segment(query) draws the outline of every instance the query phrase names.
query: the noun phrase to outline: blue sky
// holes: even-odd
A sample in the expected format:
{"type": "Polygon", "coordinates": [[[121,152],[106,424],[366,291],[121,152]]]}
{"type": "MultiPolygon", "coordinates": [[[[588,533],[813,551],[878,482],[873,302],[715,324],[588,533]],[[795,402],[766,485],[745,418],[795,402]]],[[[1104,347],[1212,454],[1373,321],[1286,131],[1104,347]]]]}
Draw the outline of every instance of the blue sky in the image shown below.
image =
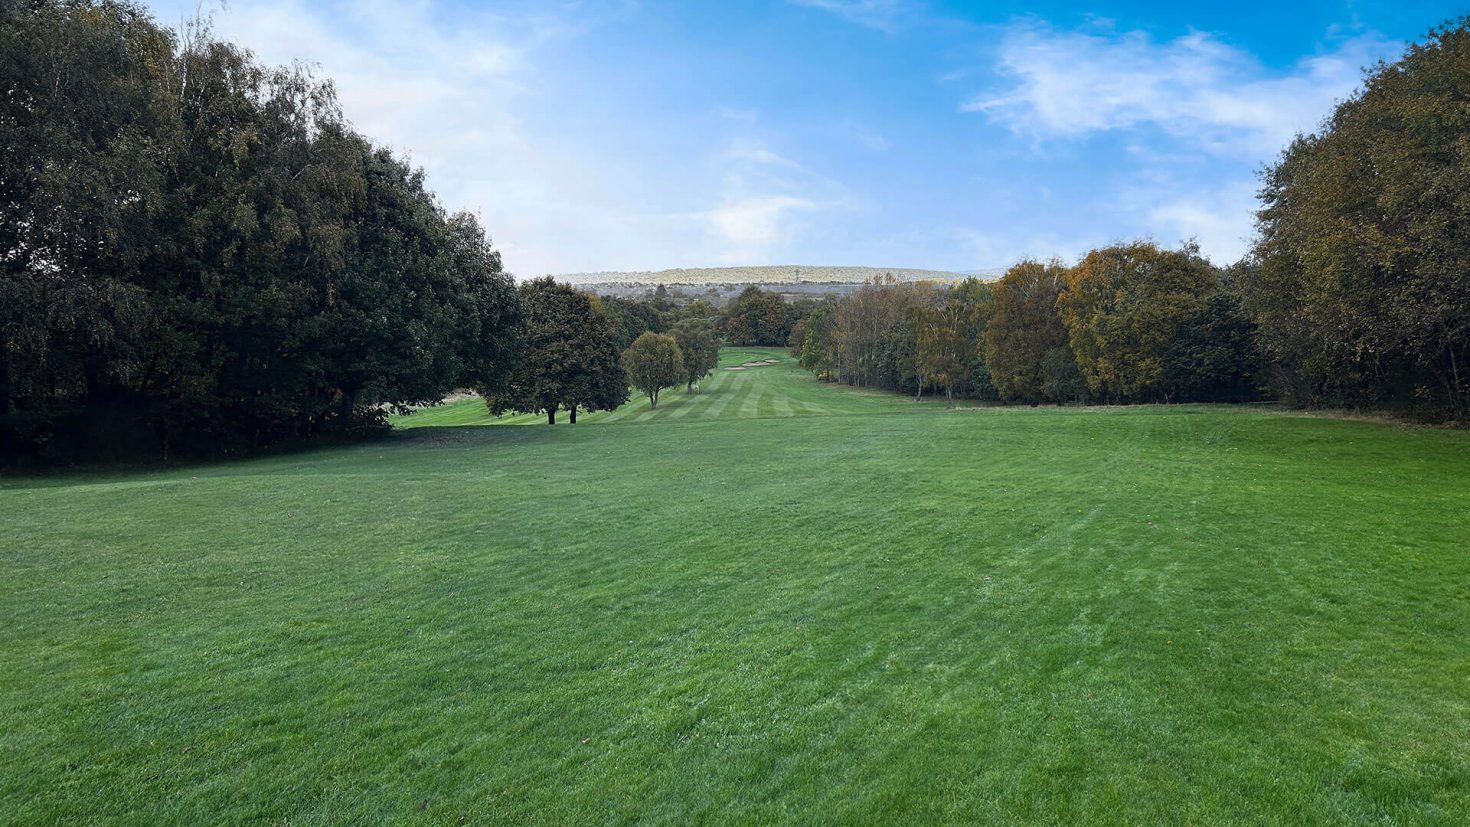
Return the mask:
{"type": "MultiPolygon", "coordinates": [[[[1024,256],[1070,258],[1095,245],[1142,236],[1170,245],[1194,237],[1218,264],[1237,260],[1249,240],[1258,170],[1298,131],[1312,129],[1359,81],[1361,67],[1394,56],[1433,25],[1470,7],[1444,2],[1111,2],[949,3],[900,0],[771,0],[767,2],[388,2],[384,0],[234,0],[214,13],[215,29],[273,63],[304,60],[337,83],[346,112],[362,131],[412,157],[448,208],[477,211],[516,275],[759,264],[835,264],[965,270],[1001,268],[1024,256]]],[[[177,25],[197,0],[153,0],[160,21],[177,25]]]]}

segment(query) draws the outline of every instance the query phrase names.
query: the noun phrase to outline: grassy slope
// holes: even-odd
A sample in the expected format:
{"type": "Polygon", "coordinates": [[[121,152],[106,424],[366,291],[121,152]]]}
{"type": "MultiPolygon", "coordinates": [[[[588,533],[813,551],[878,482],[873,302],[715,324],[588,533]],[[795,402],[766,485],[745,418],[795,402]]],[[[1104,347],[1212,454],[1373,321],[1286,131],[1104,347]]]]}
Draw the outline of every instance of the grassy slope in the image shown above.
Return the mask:
{"type": "MultiPolygon", "coordinates": [[[[377,444],[180,471],[0,482],[0,607],[0,821],[395,823],[748,820],[1111,823],[1466,823],[1470,800],[1470,435],[1220,408],[955,411],[809,383],[803,400],[854,415],[666,421],[636,427],[418,428],[377,444]]],[[[777,367],[741,380],[800,383],[777,367]]]]}

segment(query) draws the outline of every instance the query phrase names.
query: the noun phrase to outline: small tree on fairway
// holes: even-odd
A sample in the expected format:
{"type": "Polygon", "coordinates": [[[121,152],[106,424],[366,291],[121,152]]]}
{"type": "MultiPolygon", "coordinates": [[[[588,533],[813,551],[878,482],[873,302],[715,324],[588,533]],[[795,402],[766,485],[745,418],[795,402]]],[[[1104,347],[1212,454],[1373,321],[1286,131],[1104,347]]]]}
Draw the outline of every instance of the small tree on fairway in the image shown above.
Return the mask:
{"type": "Polygon", "coordinates": [[[686,385],[686,390],[692,391],[695,384],[711,373],[718,364],[721,343],[710,325],[702,320],[689,319],[675,325],[671,333],[682,355],[683,373],[682,378],[686,385]]]}
{"type": "Polygon", "coordinates": [[[651,410],[656,408],[659,394],[662,389],[676,385],[685,375],[684,358],[674,338],[668,335],[646,332],[637,338],[623,355],[623,364],[633,385],[649,397],[651,410]]]}

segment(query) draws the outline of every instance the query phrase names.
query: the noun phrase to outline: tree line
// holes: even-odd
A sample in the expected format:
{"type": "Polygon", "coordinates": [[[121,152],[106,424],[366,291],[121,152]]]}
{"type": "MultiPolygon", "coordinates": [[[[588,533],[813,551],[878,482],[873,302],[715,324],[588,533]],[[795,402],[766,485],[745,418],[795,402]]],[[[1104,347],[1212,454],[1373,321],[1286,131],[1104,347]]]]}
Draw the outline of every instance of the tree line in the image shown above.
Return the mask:
{"type": "Polygon", "coordinates": [[[788,345],[804,366],[833,381],[904,392],[1026,403],[1106,402],[1245,401],[1261,394],[1262,364],[1253,342],[1250,322],[1242,315],[1226,273],[1210,265],[1192,245],[1168,251],[1145,241],[1095,250],[1071,268],[1056,262],[1022,261],[993,283],[970,278],[949,284],[880,282],[864,286],[852,295],[826,302],[797,326],[788,345]]]}
{"type": "Polygon", "coordinates": [[[1018,263],[993,285],[970,281],[948,286],[875,284],[848,298],[826,302],[793,331],[791,348],[809,368],[836,381],[914,393],[932,391],[1019,402],[1239,401],[1272,396],[1289,405],[1385,408],[1429,419],[1465,421],[1470,414],[1470,156],[1465,137],[1470,131],[1470,17],[1436,27],[1395,62],[1382,62],[1366,71],[1362,90],[1341,103],[1315,133],[1298,136],[1264,172],[1256,239],[1245,259],[1223,270],[1210,265],[1191,244],[1172,251],[1141,241],[1092,251],[1070,267],[1058,261],[1018,263]]]}
{"type": "Polygon", "coordinates": [[[1275,397],[1291,404],[1389,407],[1449,420],[1470,415],[1470,107],[1470,35],[1464,18],[1434,30],[1396,62],[1369,69],[1361,92],[1343,102],[1317,132],[1297,138],[1265,172],[1257,241],[1245,259],[1225,269],[1210,264],[1192,244],[1173,249],[1138,241],[1095,250],[1073,263],[1023,260],[996,282],[873,283],[846,297],[791,302],[753,285],[721,309],[702,299],[675,303],[662,288],[644,300],[592,296],[545,278],[515,286],[474,215],[447,212],[426,187],[423,173],[350,127],[329,84],[298,68],[267,67],[197,24],[175,34],[128,0],[34,0],[0,4],[0,344],[0,457],[219,454],[380,427],[389,413],[439,401],[453,388],[478,388],[492,411],[567,413],[616,407],[634,386],[656,406],[661,390],[683,384],[690,393],[717,362],[719,343],[787,346],[823,378],[865,387],[1027,403],[1233,401],[1275,397]]]}
{"type": "Polygon", "coordinates": [[[1436,418],[1465,420],[1470,414],[1470,142],[1470,103],[1470,17],[1439,26],[1394,63],[1381,63],[1367,71],[1362,91],[1342,103],[1316,133],[1298,137],[1264,174],[1258,241],[1240,274],[1242,303],[1259,328],[1258,341],[1277,371],[1277,387],[1285,402],[1302,405],[1345,405],[1404,408],[1436,418]]]}
{"type": "Polygon", "coordinates": [[[645,331],[666,332],[682,321],[703,320],[727,343],[733,346],[786,346],[793,328],[818,305],[815,299],[803,297],[789,303],[777,292],[764,290],[758,285],[750,284],[721,308],[706,298],[671,296],[665,285],[660,285],[639,298],[602,296],[602,301],[618,327],[620,343],[625,347],[645,331]]]}

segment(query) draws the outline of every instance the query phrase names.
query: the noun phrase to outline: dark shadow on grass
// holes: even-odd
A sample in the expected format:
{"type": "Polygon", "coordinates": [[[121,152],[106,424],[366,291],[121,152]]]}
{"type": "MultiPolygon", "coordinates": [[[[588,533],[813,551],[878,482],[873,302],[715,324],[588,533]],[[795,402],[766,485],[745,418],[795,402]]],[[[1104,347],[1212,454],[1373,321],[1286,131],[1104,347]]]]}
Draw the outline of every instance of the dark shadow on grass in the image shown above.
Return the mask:
{"type": "Polygon", "coordinates": [[[580,423],[576,425],[560,422],[556,425],[549,426],[542,423],[426,426],[397,430],[388,439],[395,447],[452,448],[480,445],[514,445],[541,444],[558,438],[563,431],[591,427],[597,423],[580,423]]]}
{"type": "Polygon", "coordinates": [[[493,427],[481,425],[457,425],[453,426],[428,426],[400,430],[386,429],[351,440],[339,438],[308,443],[299,443],[250,455],[220,459],[122,465],[71,466],[26,472],[10,471],[0,475],[0,489],[19,490],[117,482],[146,482],[244,473],[264,475],[303,473],[303,463],[320,464],[323,471],[330,470],[329,461],[359,462],[365,452],[384,451],[459,449],[478,446],[520,447],[543,444],[558,437],[560,429],[547,427],[493,427]]]}
{"type": "Polygon", "coordinates": [[[48,482],[62,485],[81,481],[141,477],[154,474],[226,467],[267,460],[311,455],[324,452],[380,443],[393,438],[393,428],[385,426],[364,428],[345,433],[327,435],[309,440],[291,440],[249,452],[214,457],[150,458],[110,462],[82,462],[20,467],[0,467],[0,487],[13,488],[46,487],[48,482]]]}

